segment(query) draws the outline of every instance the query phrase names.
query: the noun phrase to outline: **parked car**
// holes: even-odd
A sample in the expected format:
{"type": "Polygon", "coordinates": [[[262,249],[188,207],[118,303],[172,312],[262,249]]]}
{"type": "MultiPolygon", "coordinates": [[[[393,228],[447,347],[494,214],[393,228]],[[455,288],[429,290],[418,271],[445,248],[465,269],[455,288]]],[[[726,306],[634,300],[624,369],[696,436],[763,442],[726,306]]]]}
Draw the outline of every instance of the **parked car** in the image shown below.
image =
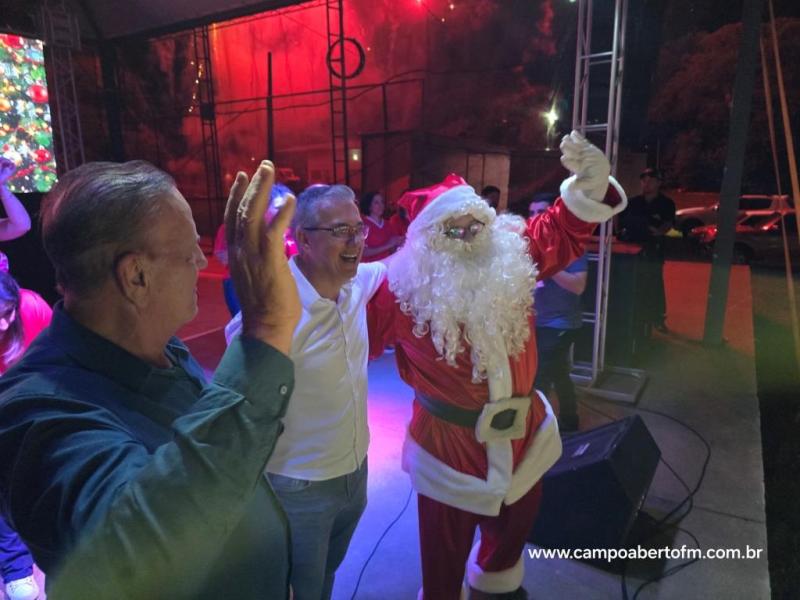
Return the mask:
{"type": "MultiPolygon", "coordinates": [[[[784,252],[782,226],[786,231],[790,255],[794,267],[800,266],[800,245],[795,212],[777,212],[766,215],[760,214],[746,215],[739,220],[736,225],[733,254],[733,262],[740,264],[756,263],[771,266],[784,264],[784,252]]],[[[693,229],[689,235],[689,239],[697,243],[702,252],[712,255],[717,235],[717,225],[704,225],[693,229]]]]}
{"type": "MultiPolygon", "coordinates": [[[[739,201],[739,216],[757,215],[768,216],[777,212],[782,213],[787,213],[794,210],[792,200],[786,195],[742,195],[739,201]]],[[[676,211],[676,229],[682,232],[687,237],[693,229],[705,225],[713,225],[717,223],[719,202],[709,206],[684,208],[676,211]]]]}

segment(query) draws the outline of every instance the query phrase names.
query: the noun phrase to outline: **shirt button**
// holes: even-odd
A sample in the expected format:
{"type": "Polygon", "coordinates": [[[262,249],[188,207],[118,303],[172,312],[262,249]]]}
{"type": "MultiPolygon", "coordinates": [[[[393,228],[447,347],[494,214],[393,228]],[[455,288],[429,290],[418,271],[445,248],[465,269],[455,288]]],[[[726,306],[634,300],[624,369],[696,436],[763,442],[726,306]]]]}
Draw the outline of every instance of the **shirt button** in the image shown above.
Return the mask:
{"type": "Polygon", "coordinates": [[[287,395],[288,391],[288,386],[284,384],[279,387],[279,393],[284,396],[287,395]]]}

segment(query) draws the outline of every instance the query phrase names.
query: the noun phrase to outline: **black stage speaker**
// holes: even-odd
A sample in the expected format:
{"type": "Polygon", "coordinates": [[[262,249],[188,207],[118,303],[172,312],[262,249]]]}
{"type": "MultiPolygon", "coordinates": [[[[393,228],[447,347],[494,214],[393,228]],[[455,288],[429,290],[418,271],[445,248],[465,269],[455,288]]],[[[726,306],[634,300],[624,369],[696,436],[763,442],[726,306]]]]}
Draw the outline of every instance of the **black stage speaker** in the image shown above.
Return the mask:
{"type": "Polygon", "coordinates": [[[609,424],[564,438],[562,457],[543,477],[543,497],[539,514],[528,540],[541,547],[571,549],[582,548],[621,548],[643,502],[655,472],[661,453],[641,418],[636,415],[609,424]]]}

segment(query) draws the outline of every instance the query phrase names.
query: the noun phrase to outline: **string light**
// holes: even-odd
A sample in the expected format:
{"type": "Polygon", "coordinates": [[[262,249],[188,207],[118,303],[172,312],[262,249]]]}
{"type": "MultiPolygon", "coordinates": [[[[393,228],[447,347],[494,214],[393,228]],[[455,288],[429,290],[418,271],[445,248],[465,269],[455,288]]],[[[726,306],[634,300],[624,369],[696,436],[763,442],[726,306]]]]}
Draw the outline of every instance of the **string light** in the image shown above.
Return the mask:
{"type": "MultiPolygon", "coordinates": [[[[203,73],[203,65],[199,60],[196,71],[196,75],[194,83],[195,85],[192,94],[192,99],[191,104],[188,110],[189,113],[192,113],[196,104],[199,92],[199,87],[200,83],[203,73]]],[[[190,65],[195,65],[195,61],[190,61],[190,65]]]]}

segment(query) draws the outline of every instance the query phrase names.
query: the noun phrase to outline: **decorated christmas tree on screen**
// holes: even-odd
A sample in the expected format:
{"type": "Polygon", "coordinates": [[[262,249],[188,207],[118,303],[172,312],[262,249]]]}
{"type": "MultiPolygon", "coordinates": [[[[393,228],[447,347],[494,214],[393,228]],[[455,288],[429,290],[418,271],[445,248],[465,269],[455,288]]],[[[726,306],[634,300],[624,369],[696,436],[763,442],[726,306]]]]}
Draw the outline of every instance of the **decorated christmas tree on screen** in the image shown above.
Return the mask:
{"type": "Polygon", "coordinates": [[[11,35],[0,34],[0,154],[17,164],[17,171],[9,183],[12,191],[19,192],[48,191],[56,181],[56,167],[53,155],[53,141],[42,42],[11,35]]]}

